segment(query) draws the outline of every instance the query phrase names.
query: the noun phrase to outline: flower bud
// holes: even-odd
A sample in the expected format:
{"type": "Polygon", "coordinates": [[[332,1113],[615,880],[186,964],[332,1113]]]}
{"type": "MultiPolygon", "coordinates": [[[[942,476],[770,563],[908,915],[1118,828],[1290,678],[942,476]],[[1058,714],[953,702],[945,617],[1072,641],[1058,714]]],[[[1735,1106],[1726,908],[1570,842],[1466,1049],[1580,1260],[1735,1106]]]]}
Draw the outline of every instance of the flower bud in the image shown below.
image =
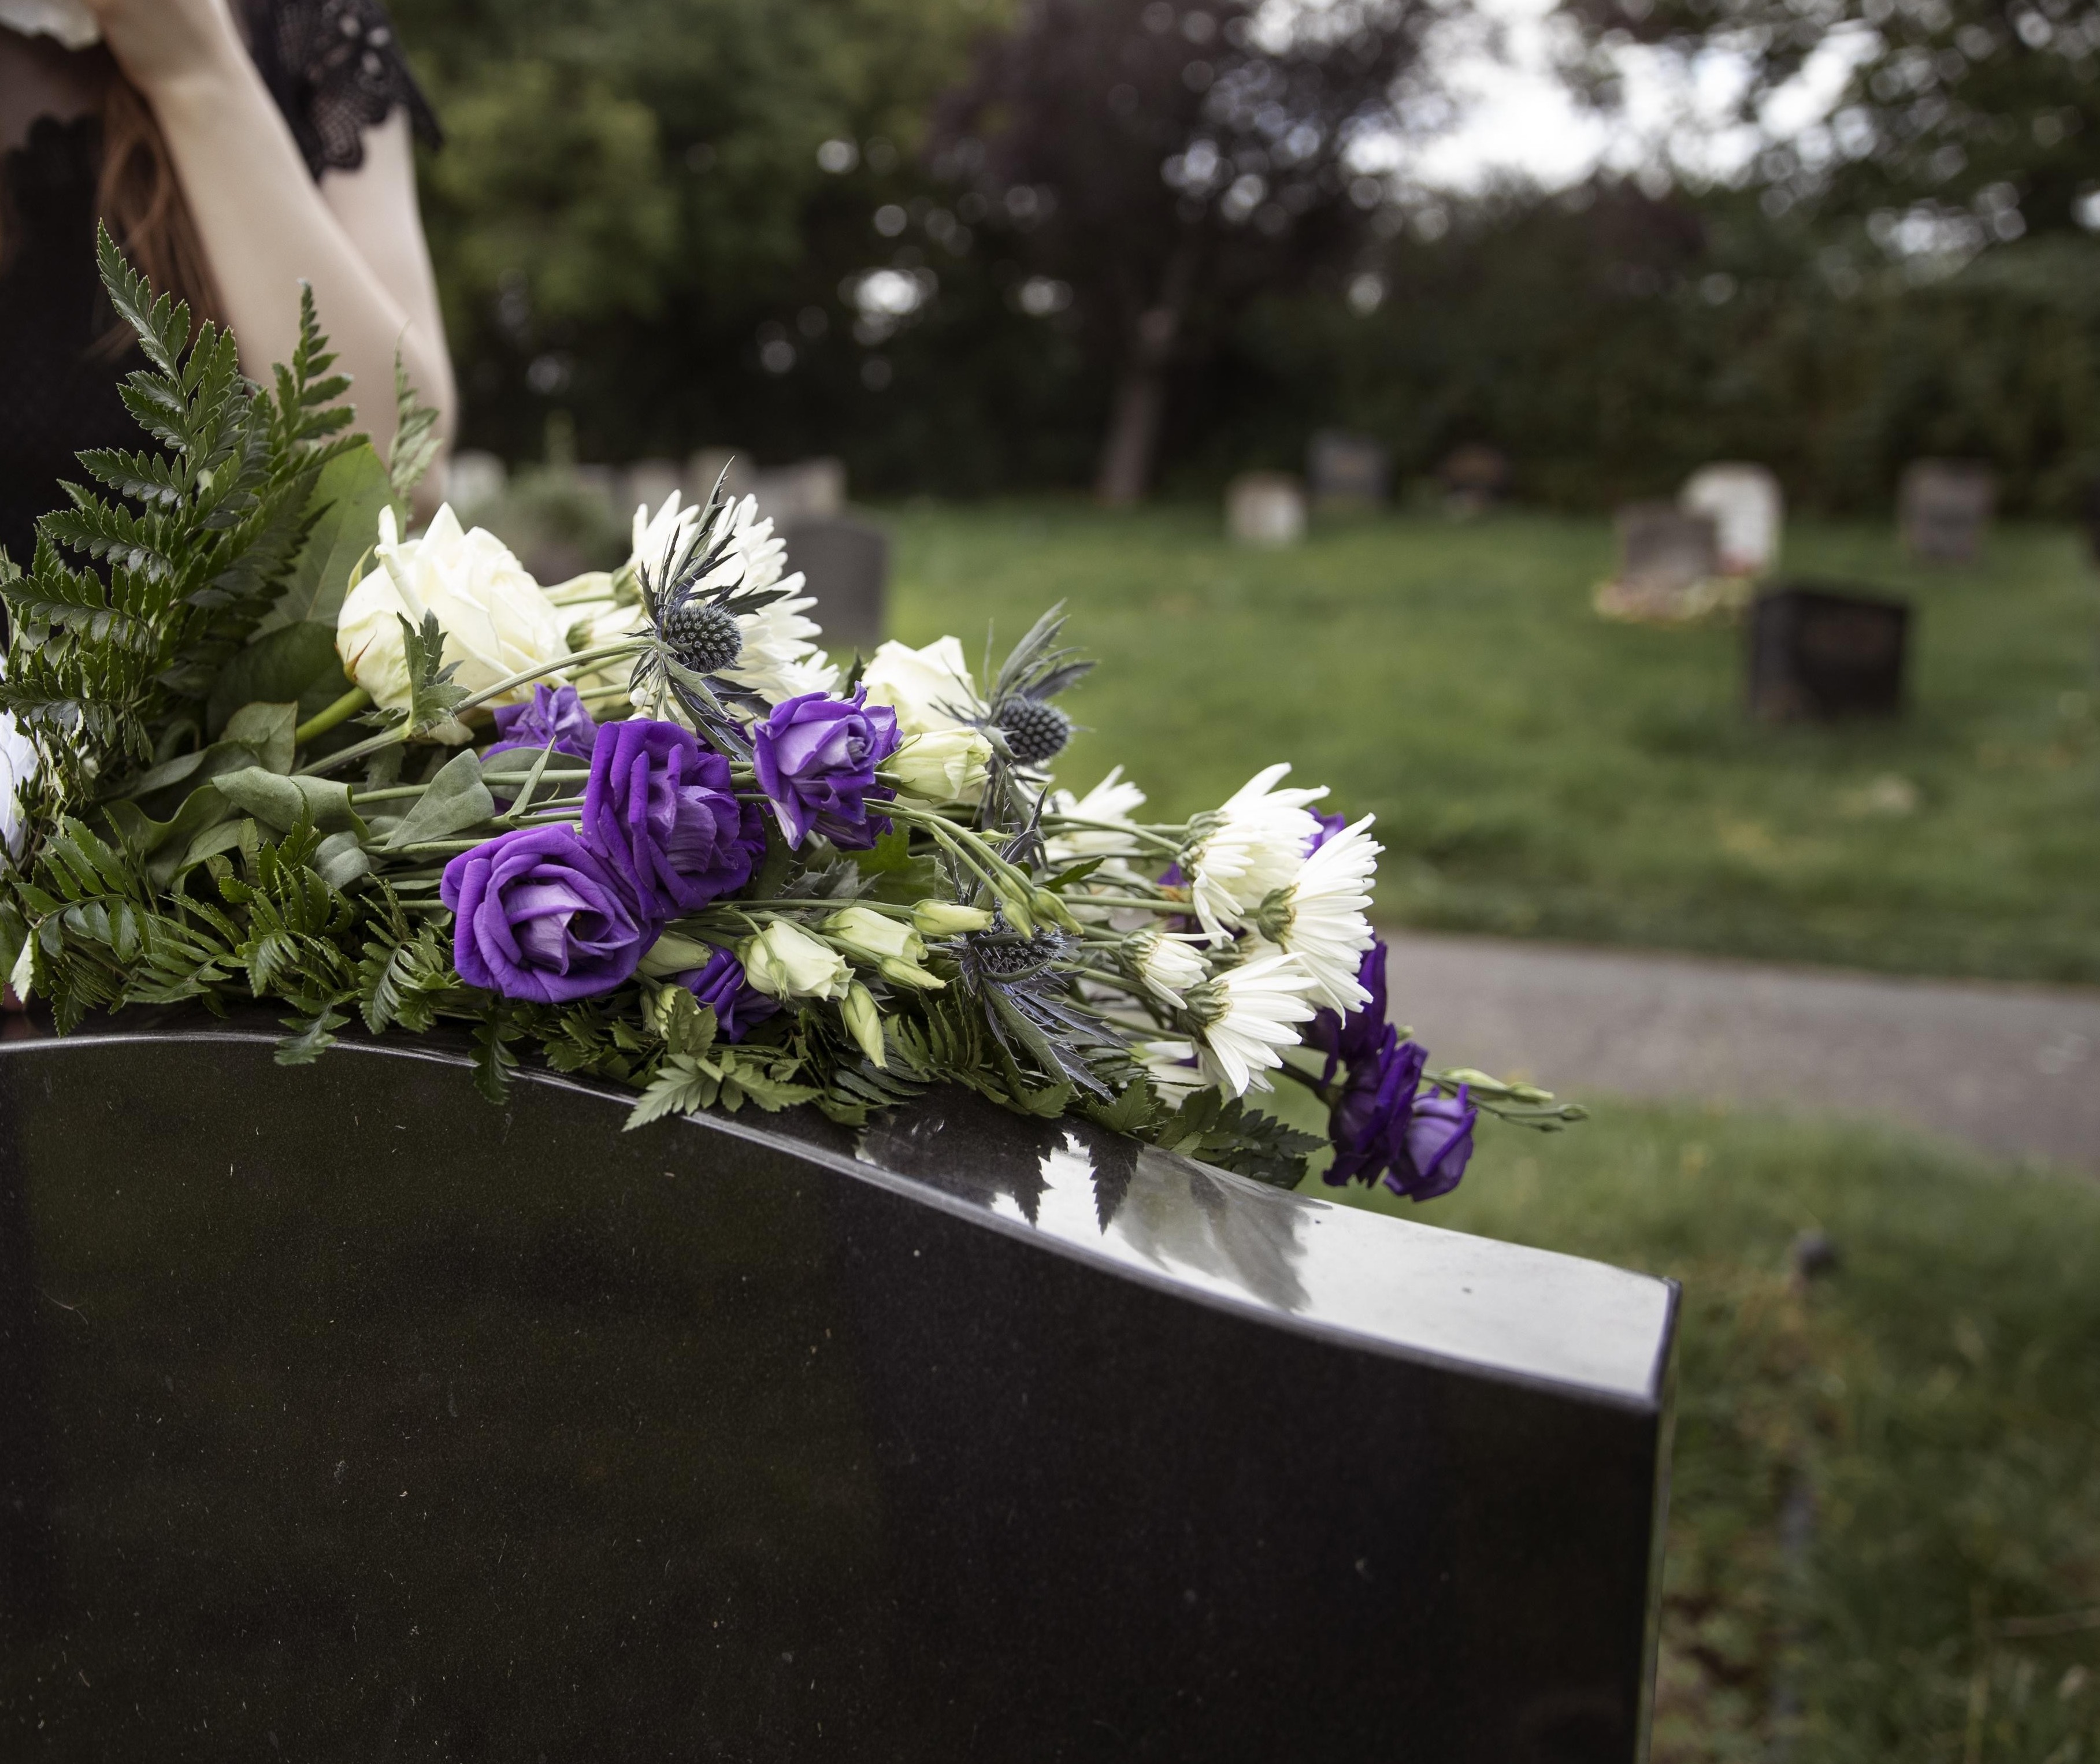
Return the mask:
{"type": "Polygon", "coordinates": [[[889,957],[915,963],[925,955],[923,940],[908,923],[865,906],[854,906],[840,911],[825,920],[822,928],[826,937],[847,953],[873,964],[889,957]]]}
{"type": "Polygon", "coordinates": [[[993,915],[986,909],[930,899],[917,902],[913,909],[912,921],[916,929],[928,937],[957,935],[988,928],[993,921],[993,915]]]}
{"type": "Polygon", "coordinates": [[[990,742],[975,729],[958,728],[920,734],[909,738],[884,765],[883,775],[903,793],[932,802],[976,802],[982,795],[992,754],[990,742]]]}
{"type": "Polygon", "coordinates": [[[867,1057],[879,1068],[886,1068],[887,1062],[880,1012],[873,996],[865,986],[856,980],[849,986],[840,1009],[845,1023],[867,1057]]]}
{"type": "Polygon", "coordinates": [[[1082,928],[1065,903],[1058,895],[1044,889],[1036,889],[1032,895],[1031,908],[1038,919],[1046,919],[1070,931],[1079,932],[1082,928]]]}
{"type": "Polygon", "coordinates": [[[884,958],[878,964],[878,970],[893,983],[928,991],[943,990],[946,983],[928,971],[910,962],[896,958],[884,958]]]}
{"type": "Polygon", "coordinates": [[[661,933],[641,960],[638,971],[646,978],[662,979],[706,966],[717,952],[712,945],[668,931],[661,933]]]}
{"type": "Polygon", "coordinates": [[[850,980],[850,971],[844,959],[828,944],[813,937],[784,919],[769,921],[759,935],[746,940],[738,949],[748,986],[771,997],[783,999],[806,997],[835,999],[843,996],[850,980]]]}

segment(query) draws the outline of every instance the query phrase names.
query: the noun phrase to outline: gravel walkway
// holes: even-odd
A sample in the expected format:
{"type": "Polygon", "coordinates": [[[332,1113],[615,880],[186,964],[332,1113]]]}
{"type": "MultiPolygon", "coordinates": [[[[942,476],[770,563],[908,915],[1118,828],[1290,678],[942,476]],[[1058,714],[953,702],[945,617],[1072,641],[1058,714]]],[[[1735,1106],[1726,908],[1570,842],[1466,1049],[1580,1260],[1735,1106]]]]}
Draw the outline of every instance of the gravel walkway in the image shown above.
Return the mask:
{"type": "Polygon", "coordinates": [[[1493,939],[1390,933],[1389,994],[1395,1019],[1418,1026],[1437,1065],[1467,1065],[1545,1083],[1568,1096],[1611,1092],[1647,1099],[1686,1098],[1778,1106],[1794,1113],[1864,1115],[1944,1134],[1994,1153],[2034,1156],[2100,1174],[2100,990],[1916,980],[1493,939]]]}

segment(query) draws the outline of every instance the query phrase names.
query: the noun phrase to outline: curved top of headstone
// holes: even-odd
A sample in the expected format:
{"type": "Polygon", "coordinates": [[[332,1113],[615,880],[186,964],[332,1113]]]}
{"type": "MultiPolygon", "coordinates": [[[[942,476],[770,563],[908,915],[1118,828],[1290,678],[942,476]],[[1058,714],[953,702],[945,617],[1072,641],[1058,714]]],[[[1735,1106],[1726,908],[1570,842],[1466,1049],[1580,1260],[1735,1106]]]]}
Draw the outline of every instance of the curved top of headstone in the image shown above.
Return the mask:
{"type": "MultiPolygon", "coordinates": [[[[649,1131],[731,1136],[803,1165],[826,1169],[1176,1295],[1356,1347],[1546,1388],[1571,1398],[1647,1411],[1661,1408],[1676,1292],[1674,1283],[1581,1259],[1396,1219],[1259,1184],[1072,1119],[1047,1122],[1018,1118],[960,1088],[942,1087],[855,1131],[805,1108],[777,1114],[708,1113],[649,1131]]],[[[193,1011],[170,1009],[95,1020],[64,1039],[33,1020],[8,1019],[0,1059],[106,1046],[229,1043],[267,1061],[284,1031],[262,1010],[220,1021],[193,1011]]],[[[444,1033],[378,1039],[346,1036],[324,1060],[430,1060],[462,1068],[461,1108],[485,1108],[465,1084],[472,1056],[465,1036],[444,1033]]],[[[633,1093],[538,1069],[521,1069],[516,1081],[573,1094],[580,1108],[603,1109],[607,1133],[617,1136],[633,1093]]]]}

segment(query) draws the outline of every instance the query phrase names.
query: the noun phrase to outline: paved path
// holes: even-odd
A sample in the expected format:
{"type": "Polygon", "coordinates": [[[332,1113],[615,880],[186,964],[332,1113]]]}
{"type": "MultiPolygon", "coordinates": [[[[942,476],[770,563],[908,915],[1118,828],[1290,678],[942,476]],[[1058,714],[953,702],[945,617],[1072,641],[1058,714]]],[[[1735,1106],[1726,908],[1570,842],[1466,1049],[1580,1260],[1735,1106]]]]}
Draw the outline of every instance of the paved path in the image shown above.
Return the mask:
{"type": "Polygon", "coordinates": [[[2034,1155],[2100,1174],[2100,990],[1903,979],[1672,955],[1441,935],[1390,933],[1389,994],[1395,1018],[1417,1025],[1439,1066],[1467,1065],[1545,1083],[1566,1096],[1615,1094],[1778,1105],[1794,1113],[1864,1114],[1943,1133],[1995,1153],[2034,1155]]]}

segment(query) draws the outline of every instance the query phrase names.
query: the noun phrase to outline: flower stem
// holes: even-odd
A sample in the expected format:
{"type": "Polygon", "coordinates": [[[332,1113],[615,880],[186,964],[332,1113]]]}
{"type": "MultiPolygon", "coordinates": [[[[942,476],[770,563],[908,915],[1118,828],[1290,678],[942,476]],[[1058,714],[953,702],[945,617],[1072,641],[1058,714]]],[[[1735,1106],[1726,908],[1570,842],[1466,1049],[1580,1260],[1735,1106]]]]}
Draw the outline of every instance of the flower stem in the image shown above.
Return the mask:
{"type": "Polygon", "coordinates": [[[369,693],[361,687],[355,687],[294,730],[294,746],[303,745],[335,728],[372,703],[369,693]]]}
{"type": "Polygon", "coordinates": [[[1042,822],[1045,829],[1077,828],[1130,835],[1163,851],[1179,853],[1182,842],[1154,832],[1150,827],[1132,823],[1096,820],[1069,815],[1046,815],[1042,822]]]}

